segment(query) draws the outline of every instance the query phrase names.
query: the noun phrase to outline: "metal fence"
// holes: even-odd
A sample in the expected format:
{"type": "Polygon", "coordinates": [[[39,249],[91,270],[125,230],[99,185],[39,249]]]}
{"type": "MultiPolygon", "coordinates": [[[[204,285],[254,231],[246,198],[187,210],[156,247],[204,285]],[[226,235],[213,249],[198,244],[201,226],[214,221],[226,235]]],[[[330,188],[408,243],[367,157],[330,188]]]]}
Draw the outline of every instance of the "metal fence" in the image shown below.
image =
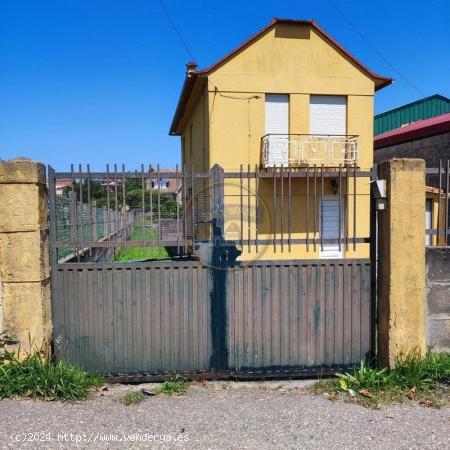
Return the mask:
{"type": "Polygon", "coordinates": [[[373,172],[360,170],[356,165],[342,165],[332,168],[317,165],[302,167],[291,166],[268,169],[242,167],[236,172],[226,172],[218,166],[207,172],[196,172],[192,170],[166,169],[149,166],[138,171],[127,171],[123,165],[120,172],[115,164],[112,169],[108,166],[105,172],[91,172],[89,166],[68,172],[56,172],[49,168],[50,204],[56,230],[52,248],[57,250],[60,258],[69,254],[74,255],[78,261],[95,249],[106,249],[113,259],[131,248],[141,248],[131,259],[156,259],[187,255],[195,252],[196,244],[210,242],[217,237],[214,230],[220,229],[221,243],[225,246],[234,244],[249,253],[269,247],[275,253],[291,252],[301,246],[306,253],[321,251],[334,244],[338,253],[351,249],[355,251],[358,244],[371,243],[368,222],[370,203],[370,182],[373,172]],[[331,230],[324,217],[327,206],[335,211],[334,226],[331,230]],[[69,180],[64,189],[56,192],[57,180],[69,180]]]}
{"type": "Polygon", "coordinates": [[[425,214],[426,218],[425,245],[434,246],[450,245],[450,230],[449,226],[450,220],[450,195],[449,191],[450,185],[450,159],[445,160],[440,160],[438,167],[426,168],[426,210],[425,214]]]}

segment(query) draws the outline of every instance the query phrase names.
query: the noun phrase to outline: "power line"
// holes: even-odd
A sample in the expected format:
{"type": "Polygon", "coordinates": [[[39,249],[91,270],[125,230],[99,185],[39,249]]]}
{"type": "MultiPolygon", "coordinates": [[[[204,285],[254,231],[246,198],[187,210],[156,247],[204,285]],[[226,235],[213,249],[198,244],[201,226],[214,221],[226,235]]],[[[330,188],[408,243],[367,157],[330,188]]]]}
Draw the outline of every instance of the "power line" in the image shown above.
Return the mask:
{"type": "Polygon", "coordinates": [[[193,62],[195,59],[192,53],[184,40],[182,36],[171,17],[165,5],[163,0],[159,0],[159,1],[164,12],[167,18],[178,38],[184,48],[189,55],[193,62]]]}
{"type": "Polygon", "coordinates": [[[426,96],[422,91],[411,82],[382,54],[359,30],[349,19],[343,12],[335,3],[333,0],[328,0],[333,7],[344,19],[347,23],[360,37],[391,69],[397,73],[399,77],[403,79],[410,87],[424,97],[426,96]]]}

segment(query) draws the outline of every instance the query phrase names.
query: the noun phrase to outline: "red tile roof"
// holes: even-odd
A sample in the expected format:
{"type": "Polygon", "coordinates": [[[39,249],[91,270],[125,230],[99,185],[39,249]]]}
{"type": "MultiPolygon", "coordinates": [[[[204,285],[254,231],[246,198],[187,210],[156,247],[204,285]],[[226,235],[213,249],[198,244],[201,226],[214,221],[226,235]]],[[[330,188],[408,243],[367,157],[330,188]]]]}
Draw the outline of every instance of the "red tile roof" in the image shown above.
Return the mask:
{"type": "Polygon", "coordinates": [[[414,140],[443,133],[450,130],[450,112],[442,115],[418,121],[412,123],[376,136],[374,139],[374,148],[376,149],[414,140]]]}
{"type": "Polygon", "coordinates": [[[209,74],[231,59],[239,52],[254,42],[258,38],[277,24],[309,25],[313,28],[333,46],[339,50],[370,77],[374,79],[375,83],[375,90],[378,90],[392,83],[394,79],[385,77],[375,73],[365,66],[349,52],[346,50],[321,28],[317,24],[314,20],[287,19],[277,18],[273,18],[271,22],[228,54],[212,65],[202,70],[194,71],[190,72],[186,77],[171,126],[169,134],[176,134],[176,129],[183,114],[187,102],[194,86],[195,80],[200,76],[209,74]]]}

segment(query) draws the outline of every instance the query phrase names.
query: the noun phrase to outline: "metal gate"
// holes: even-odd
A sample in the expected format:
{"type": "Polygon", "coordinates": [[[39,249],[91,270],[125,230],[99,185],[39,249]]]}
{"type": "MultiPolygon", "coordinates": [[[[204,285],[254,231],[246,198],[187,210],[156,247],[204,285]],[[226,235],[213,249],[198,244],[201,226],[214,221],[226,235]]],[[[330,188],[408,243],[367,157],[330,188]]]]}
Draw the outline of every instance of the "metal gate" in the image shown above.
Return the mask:
{"type": "MultiPolygon", "coordinates": [[[[344,191],[344,184],[356,186],[356,177],[367,177],[369,173],[350,168],[339,168],[339,172],[256,172],[225,173],[218,166],[208,173],[148,172],[97,173],[83,172],[56,173],[49,167],[49,198],[51,218],[52,304],[54,347],[56,356],[76,363],[87,369],[111,375],[118,380],[160,379],[178,373],[207,377],[248,377],[293,376],[348,368],[371,355],[373,339],[373,305],[371,299],[371,259],[285,259],[280,252],[280,259],[240,261],[237,257],[246,246],[269,245],[286,253],[297,244],[314,249],[324,244],[322,237],[311,228],[306,238],[297,237],[289,223],[265,237],[257,209],[254,231],[243,219],[250,209],[241,208],[236,221],[242,225],[234,240],[229,240],[224,232],[227,220],[224,181],[228,176],[241,187],[238,203],[252,205],[250,194],[242,194],[242,186],[251,180],[257,185],[259,179],[280,180],[271,192],[281,220],[292,213],[291,196],[291,181],[297,177],[311,184],[311,203],[323,194],[324,179],[334,177],[339,183],[339,194],[348,208],[354,194],[353,215],[356,219],[356,192],[344,191]],[[161,215],[162,178],[180,180],[180,201],[173,211],[172,237],[163,229],[165,221],[172,220],[161,215]],[[172,256],[169,260],[121,262],[113,261],[125,248],[163,248],[171,248],[172,256]],[[106,180],[104,216],[109,218],[98,230],[98,201],[93,205],[94,180],[106,180]],[[138,180],[142,187],[142,202],[133,209],[125,193],[121,199],[117,193],[128,188],[127,179],[138,180]],[[58,206],[65,197],[67,218],[62,223],[58,206]],[[57,190],[58,180],[71,180],[62,193],[57,190]],[[196,226],[210,231],[200,238],[196,226]],[[135,229],[143,231],[136,240],[135,229]],[[151,197],[146,213],[147,196],[151,197]],[[61,229],[67,229],[65,240],[61,229]]],[[[357,237],[356,220],[344,222],[342,236],[334,240],[344,247],[370,243],[370,238],[357,237]]]]}

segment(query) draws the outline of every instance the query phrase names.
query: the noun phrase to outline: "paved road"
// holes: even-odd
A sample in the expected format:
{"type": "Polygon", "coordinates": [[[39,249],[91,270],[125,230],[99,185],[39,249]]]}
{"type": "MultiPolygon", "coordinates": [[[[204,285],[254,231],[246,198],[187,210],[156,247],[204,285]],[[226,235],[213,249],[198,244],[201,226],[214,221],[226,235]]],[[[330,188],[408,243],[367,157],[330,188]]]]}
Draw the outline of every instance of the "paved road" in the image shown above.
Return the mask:
{"type": "Polygon", "coordinates": [[[0,400],[0,448],[7,448],[83,448],[173,448],[216,449],[347,448],[361,449],[388,448],[450,448],[450,409],[435,410],[419,406],[396,406],[377,411],[341,402],[331,402],[324,397],[307,395],[302,390],[303,382],[289,382],[243,383],[226,383],[218,382],[193,385],[183,397],[151,396],[141,404],[128,407],[114,400],[126,391],[137,387],[116,386],[91,400],[77,404],[66,404],[26,400],[0,400]],[[121,442],[103,442],[106,438],[122,439],[121,442]]]}

